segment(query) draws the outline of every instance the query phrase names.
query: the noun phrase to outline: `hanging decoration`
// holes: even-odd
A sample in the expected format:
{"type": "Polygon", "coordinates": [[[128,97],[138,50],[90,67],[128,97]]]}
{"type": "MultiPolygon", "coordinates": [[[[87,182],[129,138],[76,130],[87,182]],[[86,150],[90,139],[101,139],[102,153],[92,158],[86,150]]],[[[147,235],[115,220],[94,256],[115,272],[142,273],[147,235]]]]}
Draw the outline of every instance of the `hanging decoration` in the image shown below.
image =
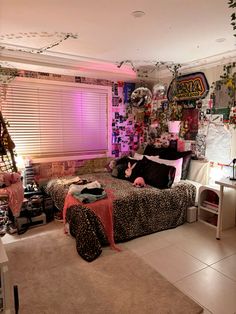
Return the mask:
{"type": "Polygon", "coordinates": [[[234,62],[223,66],[223,75],[220,76],[220,80],[212,83],[213,87],[215,87],[216,90],[220,90],[224,87],[228,96],[228,103],[225,103],[225,108],[226,106],[233,107],[236,101],[236,70],[235,72],[236,66],[236,62],[234,62]]]}
{"type": "Polygon", "coordinates": [[[145,106],[146,105],[150,104],[152,100],[152,93],[149,88],[143,87],[139,87],[132,92],[131,97],[131,103],[134,107],[141,108],[145,106]]]}
{"type": "Polygon", "coordinates": [[[22,39],[23,40],[30,38],[36,39],[40,37],[43,38],[59,38],[57,39],[51,43],[43,47],[39,48],[12,48],[13,45],[8,43],[5,44],[0,46],[0,49],[12,50],[17,51],[33,53],[42,53],[60,44],[64,41],[70,38],[74,39],[78,39],[78,35],[74,33],[54,32],[55,33],[43,32],[27,32],[29,33],[23,32],[18,33],[14,34],[9,34],[1,35],[0,37],[0,41],[4,42],[4,40],[7,41],[17,39],[18,41],[22,39]]]}
{"type": "Polygon", "coordinates": [[[166,92],[166,88],[164,84],[158,83],[154,85],[153,88],[153,97],[156,98],[160,98],[164,97],[164,96],[166,92]]]}
{"type": "Polygon", "coordinates": [[[159,62],[155,65],[157,72],[157,78],[158,76],[157,82],[153,87],[153,100],[165,98],[163,97],[166,95],[166,91],[167,89],[165,85],[160,81],[159,74],[159,70],[162,68],[160,67],[167,64],[163,62],[159,62]]]}

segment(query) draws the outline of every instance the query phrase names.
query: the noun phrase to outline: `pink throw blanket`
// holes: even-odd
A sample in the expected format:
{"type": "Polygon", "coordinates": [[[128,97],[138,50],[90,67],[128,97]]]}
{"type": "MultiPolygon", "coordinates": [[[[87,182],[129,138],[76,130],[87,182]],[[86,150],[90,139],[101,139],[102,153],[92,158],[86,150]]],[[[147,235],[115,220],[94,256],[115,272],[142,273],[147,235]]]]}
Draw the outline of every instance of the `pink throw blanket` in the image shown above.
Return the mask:
{"type": "Polygon", "coordinates": [[[1,188],[0,191],[0,195],[8,195],[9,199],[8,204],[14,216],[18,216],[21,210],[22,205],[24,197],[24,189],[21,181],[12,184],[9,186],[5,188],[1,188]]]}
{"type": "Polygon", "coordinates": [[[113,195],[112,191],[110,191],[106,190],[107,195],[108,197],[104,199],[98,200],[92,203],[85,204],[81,203],[78,199],[74,198],[72,194],[68,193],[65,199],[63,211],[63,220],[65,225],[66,219],[66,214],[67,208],[68,208],[73,205],[80,205],[85,206],[93,211],[95,214],[100,220],[103,225],[104,228],[109,242],[112,248],[118,251],[120,251],[120,249],[116,246],[114,241],[113,226],[113,211],[112,202],[114,198],[113,195]]]}

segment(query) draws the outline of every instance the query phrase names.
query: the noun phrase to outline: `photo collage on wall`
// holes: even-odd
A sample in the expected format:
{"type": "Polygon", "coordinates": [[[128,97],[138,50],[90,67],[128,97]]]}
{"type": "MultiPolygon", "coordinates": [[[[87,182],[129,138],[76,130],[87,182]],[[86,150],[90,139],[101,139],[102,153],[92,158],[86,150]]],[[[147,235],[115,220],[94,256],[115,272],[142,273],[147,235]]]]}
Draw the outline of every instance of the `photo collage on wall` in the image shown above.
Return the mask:
{"type": "Polygon", "coordinates": [[[137,140],[134,135],[134,122],[133,115],[129,113],[128,107],[130,106],[130,99],[132,92],[135,88],[135,84],[133,83],[113,82],[112,89],[112,155],[115,157],[119,157],[122,155],[129,154],[130,150],[131,152],[137,140]]]}

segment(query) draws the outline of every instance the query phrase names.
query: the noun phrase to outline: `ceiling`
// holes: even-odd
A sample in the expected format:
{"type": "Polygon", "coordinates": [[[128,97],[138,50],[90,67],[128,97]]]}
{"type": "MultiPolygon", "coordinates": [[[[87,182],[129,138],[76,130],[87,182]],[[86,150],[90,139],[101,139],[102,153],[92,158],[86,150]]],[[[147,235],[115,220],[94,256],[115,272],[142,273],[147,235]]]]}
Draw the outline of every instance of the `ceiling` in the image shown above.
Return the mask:
{"type": "Polygon", "coordinates": [[[0,0],[0,59],[1,63],[24,69],[46,71],[57,73],[94,76],[98,77],[133,79],[137,76],[136,68],[153,67],[157,62],[180,63],[184,66],[200,65],[212,62],[236,59],[236,39],[233,35],[233,29],[231,24],[231,14],[235,11],[228,7],[227,0],[127,0],[85,0],[49,0],[20,0],[0,0]],[[142,11],[146,13],[141,17],[132,16],[132,11],[142,11]],[[69,38],[65,38],[69,33],[69,38]],[[121,61],[126,61],[121,65],[121,61]]]}

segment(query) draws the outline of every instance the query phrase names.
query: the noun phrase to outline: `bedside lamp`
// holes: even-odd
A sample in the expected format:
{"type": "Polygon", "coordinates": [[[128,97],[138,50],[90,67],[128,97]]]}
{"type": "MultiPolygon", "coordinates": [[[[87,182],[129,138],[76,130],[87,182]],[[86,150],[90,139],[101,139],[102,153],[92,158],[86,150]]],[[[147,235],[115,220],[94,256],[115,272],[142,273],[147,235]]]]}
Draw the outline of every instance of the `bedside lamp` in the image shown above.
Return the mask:
{"type": "Polygon", "coordinates": [[[179,134],[181,121],[175,120],[177,121],[168,121],[168,129],[169,133],[175,134],[179,134]]]}

